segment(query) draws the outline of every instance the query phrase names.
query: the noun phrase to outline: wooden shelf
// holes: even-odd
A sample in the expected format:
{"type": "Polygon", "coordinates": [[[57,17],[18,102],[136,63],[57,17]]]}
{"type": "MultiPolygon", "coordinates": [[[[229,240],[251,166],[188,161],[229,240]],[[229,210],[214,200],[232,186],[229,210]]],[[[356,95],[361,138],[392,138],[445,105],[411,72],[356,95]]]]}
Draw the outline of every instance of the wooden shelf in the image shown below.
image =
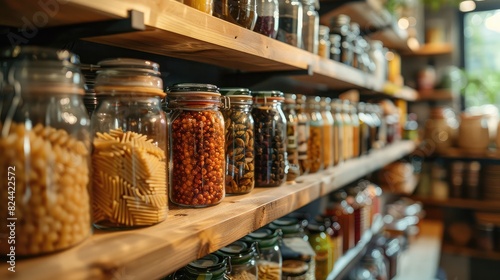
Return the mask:
{"type": "Polygon", "coordinates": [[[453,45],[448,43],[429,43],[431,44],[427,44],[421,45],[421,47],[420,48],[411,52],[403,52],[402,55],[411,56],[430,56],[447,55],[451,54],[454,50],[453,45]]]}
{"type": "MultiPolygon", "coordinates": [[[[173,0],[164,0],[160,1],[146,0],[137,1],[131,0],[88,1],[82,0],[72,0],[58,5],[59,12],[51,16],[45,26],[54,26],[121,18],[127,17],[128,10],[133,9],[143,13],[146,30],[115,35],[94,37],[85,39],[93,42],[145,52],[201,62],[245,72],[263,72],[267,78],[273,71],[301,71],[305,74],[298,78],[306,82],[323,85],[333,89],[348,89],[357,88],[378,91],[382,89],[382,85],[376,82],[374,76],[332,60],[325,59],[311,53],[232,24],[173,0]]],[[[0,25],[19,27],[23,26],[23,18],[31,18],[40,8],[36,2],[25,0],[18,1],[5,1],[0,12],[0,25]]]]}
{"type": "Polygon", "coordinates": [[[491,260],[500,261],[500,252],[496,251],[489,251],[481,249],[462,246],[459,246],[451,244],[443,244],[442,249],[443,253],[447,253],[448,254],[464,256],[491,260]]]}
{"type": "Polygon", "coordinates": [[[452,147],[447,149],[446,151],[441,152],[436,155],[438,157],[450,159],[476,160],[497,162],[500,161],[500,150],[490,149],[482,151],[469,150],[465,149],[452,147]]]}
{"type": "Polygon", "coordinates": [[[455,98],[459,98],[458,97],[454,97],[453,94],[450,89],[433,89],[435,90],[418,91],[418,97],[416,101],[426,102],[431,101],[451,101],[455,98]]]}
{"type": "Polygon", "coordinates": [[[125,231],[115,231],[111,232],[95,230],[94,235],[79,245],[63,252],[31,259],[17,260],[15,275],[8,271],[5,263],[1,266],[0,279],[108,279],[112,278],[147,279],[155,279],[171,273],[190,262],[232,242],[280,217],[285,215],[383,166],[408,154],[414,150],[415,144],[410,141],[401,141],[383,149],[373,151],[368,155],[348,161],[340,166],[299,178],[299,183],[291,185],[287,184],[273,188],[257,188],[249,194],[240,196],[228,196],[217,206],[200,209],[186,209],[171,207],[166,221],[151,227],[125,231]]]}
{"type": "Polygon", "coordinates": [[[411,196],[411,198],[415,200],[420,201],[425,205],[428,205],[444,207],[460,208],[477,210],[484,211],[500,211],[500,201],[494,200],[480,200],[457,198],[437,199],[429,197],[417,196],[411,196]]]}
{"type": "MultiPolygon", "coordinates": [[[[410,52],[411,50],[407,43],[408,35],[406,31],[399,28],[393,18],[383,5],[383,1],[377,0],[364,0],[360,1],[342,1],[339,6],[321,15],[320,23],[329,27],[330,25],[331,18],[340,14],[345,14],[351,17],[351,22],[357,22],[363,31],[369,33],[368,38],[382,41],[385,46],[391,49],[395,49],[403,51],[410,52]]],[[[331,3],[338,5],[339,1],[331,3]]],[[[329,3],[329,1],[325,1],[324,3],[329,3]]]]}
{"type": "Polygon", "coordinates": [[[399,274],[392,280],[409,280],[434,279],[438,268],[441,250],[441,244],[443,233],[443,225],[441,221],[429,220],[422,220],[419,224],[419,232],[415,239],[411,239],[409,249],[403,252],[399,259],[398,266],[399,274]]]}

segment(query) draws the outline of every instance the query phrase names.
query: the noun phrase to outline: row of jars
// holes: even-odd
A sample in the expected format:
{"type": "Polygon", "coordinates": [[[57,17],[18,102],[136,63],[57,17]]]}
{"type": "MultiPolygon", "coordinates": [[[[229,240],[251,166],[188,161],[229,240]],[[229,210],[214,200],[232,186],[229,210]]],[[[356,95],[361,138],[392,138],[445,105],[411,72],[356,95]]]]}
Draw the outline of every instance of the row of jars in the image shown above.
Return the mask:
{"type": "Polygon", "coordinates": [[[323,214],[313,217],[307,212],[294,212],[276,220],[213,253],[192,262],[170,275],[165,279],[199,279],[197,277],[221,279],[264,279],[277,280],[281,279],[300,280],[322,280],[326,279],[345,252],[355,245],[353,237],[363,233],[358,231],[370,226],[371,220],[367,217],[380,213],[379,203],[380,188],[366,180],[345,189],[336,192],[331,204],[323,214]],[[355,226],[364,223],[368,225],[355,226]]]}
{"type": "Polygon", "coordinates": [[[318,11],[319,7],[319,0],[248,0],[240,1],[232,0],[228,1],[216,0],[180,0],[180,2],[212,15],[269,37],[274,38],[286,43],[309,51],[316,54],[318,50],[318,39],[319,17],[318,11]]]}
{"type": "MultiPolygon", "coordinates": [[[[259,91],[251,93],[245,89],[218,89],[215,85],[197,84],[177,84],[168,88],[168,96],[164,91],[158,63],[133,59],[108,59],[100,62],[94,88],[97,98],[97,107],[90,118],[83,105],[84,83],[77,56],[69,52],[29,46],[9,49],[1,52],[0,67],[1,71],[0,146],[5,155],[0,160],[2,178],[13,178],[14,182],[3,181],[4,190],[16,190],[1,192],[0,203],[15,202],[16,212],[2,212],[0,218],[8,219],[8,215],[22,217],[24,222],[17,226],[17,255],[36,255],[60,250],[75,245],[91,234],[90,223],[99,228],[130,228],[154,225],[166,219],[169,201],[181,206],[204,207],[220,203],[226,194],[248,193],[256,186],[266,187],[279,186],[292,176],[315,172],[366,152],[379,141],[381,122],[377,114],[363,108],[357,116],[354,106],[336,100],[334,114],[330,115],[328,98],[321,102],[319,97],[299,97],[306,102],[304,107],[291,96],[287,99],[281,91],[259,91]],[[299,149],[306,141],[307,150],[299,155],[299,149]],[[283,111],[281,107],[286,99],[288,107],[283,111]],[[162,108],[162,100],[166,100],[166,107],[162,108]],[[332,133],[324,139],[325,131],[332,133]]],[[[1,243],[1,252],[8,252],[7,244],[1,243]]],[[[5,227],[0,233],[8,235],[5,227]]]]}

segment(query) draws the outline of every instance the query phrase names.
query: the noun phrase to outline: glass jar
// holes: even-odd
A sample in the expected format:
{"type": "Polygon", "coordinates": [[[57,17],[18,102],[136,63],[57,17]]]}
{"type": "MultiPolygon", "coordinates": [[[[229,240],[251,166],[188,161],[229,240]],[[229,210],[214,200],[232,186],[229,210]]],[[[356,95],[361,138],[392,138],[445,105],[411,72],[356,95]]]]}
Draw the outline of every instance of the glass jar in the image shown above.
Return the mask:
{"type": "Polygon", "coordinates": [[[256,0],[214,0],[213,11],[213,15],[220,18],[224,20],[238,25],[247,29],[253,30],[257,21],[256,0]]]}
{"type": "Polygon", "coordinates": [[[370,43],[370,52],[369,54],[371,58],[374,63],[374,71],[373,75],[374,75],[376,80],[380,82],[385,82],[387,79],[387,71],[388,63],[386,57],[385,59],[385,54],[382,42],[377,40],[372,40],[370,43]]]}
{"type": "Polygon", "coordinates": [[[357,106],[354,104],[350,104],[349,107],[352,126],[353,135],[352,138],[353,139],[352,144],[353,148],[352,153],[353,158],[359,157],[360,153],[360,121],[357,112],[357,106]]]}
{"type": "Polygon", "coordinates": [[[279,26],[279,5],[278,0],[257,0],[256,4],[257,14],[257,18],[256,23],[253,29],[256,32],[273,39],[277,37],[279,26]]]}
{"type": "Polygon", "coordinates": [[[347,251],[355,246],[354,239],[354,210],[351,206],[346,200],[348,194],[343,190],[339,190],[334,192],[332,196],[332,202],[326,210],[326,214],[330,216],[334,216],[338,217],[338,223],[340,224],[343,244],[342,245],[342,254],[345,254],[347,251]]]}
{"type": "Polygon", "coordinates": [[[389,279],[386,266],[385,259],[380,249],[376,248],[368,248],[367,252],[361,259],[357,268],[352,270],[349,275],[350,279],[354,279],[383,280],[389,279]]]}
{"type": "Polygon", "coordinates": [[[168,107],[171,111],[169,129],[171,137],[170,146],[170,156],[171,164],[169,168],[169,196],[171,201],[179,206],[198,207],[212,206],[220,203],[225,196],[225,145],[224,120],[220,108],[224,109],[228,104],[227,98],[222,99],[217,87],[209,84],[202,84],[185,83],[173,85],[169,88],[168,99],[168,107]]]}
{"type": "Polygon", "coordinates": [[[211,15],[213,14],[214,6],[214,0],[182,0],[182,3],[189,6],[206,13],[211,15]]]}
{"type": "Polygon", "coordinates": [[[251,110],[253,102],[251,94],[249,90],[244,88],[222,88],[218,90],[230,100],[230,107],[222,110],[225,124],[225,158],[226,162],[225,173],[225,194],[243,194],[251,192],[255,186],[254,175],[254,134],[253,136],[254,122],[251,114],[251,110]]]}
{"type": "Polygon", "coordinates": [[[361,40],[360,35],[360,27],[358,23],[352,22],[351,21],[349,28],[349,32],[348,39],[350,46],[351,44],[352,52],[352,67],[362,70],[363,70],[363,61],[362,57],[364,50],[362,46],[360,44],[361,40]]]}
{"type": "Polygon", "coordinates": [[[288,217],[282,217],[284,218],[277,219],[273,221],[269,224],[269,228],[273,230],[281,230],[283,239],[284,238],[291,238],[295,237],[304,238],[305,235],[304,230],[299,220],[299,219],[288,217]]]}
{"type": "Polygon", "coordinates": [[[273,230],[266,228],[261,228],[245,236],[242,240],[249,242],[257,242],[258,254],[257,261],[258,279],[279,280],[281,279],[282,267],[282,256],[280,248],[278,244],[280,240],[280,230],[273,230]]]}
{"type": "Polygon", "coordinates": [[[330,34],[336,34],[340,36],[340,48],[339,61],[347,65],[352,65],[353,53],[352,46],[350,40],[350,26],[351,20],[349,16],[342,14],[332,18],[330,28],[330,34]]]}
{"type": "Polygon", "coordinates": [[[330,46],[330,58],[335,61],[340,62],[341,62],[341,55],[342,39],[341,35],[337,34],[332,34],[331,32],[329,36],[330,46]]]}
{"type": "Polygon", "coordinates": [[[296,94],[285,94],[285,101],[283,110],[286,117],[287,125],[287,143],[286,147],[287,151],[287,171],[286,182],[295,182],[295,180],[300,174],[300,169],[298,155],[298,117],[296,111],[296,94]]]}
{"type": "Polygon", "coordinates": [[[230,263],[231,267],[230,271],[228,275],[229,279],[234,280],[256,280],[258,275],[256,260],[257,253],[256,248],[256,243],[247,243],[241,240],[231,243],[231,244],[220,249],[214,254],[224,257],[230,257],[230,263]]]}
{"type": "Polygon", "coordinates": [[[345,157],[344,156],[344,138],[345,140],[344,133],[344,121],[342,113],[342,107],[340,106],[341,102],[337,99],[332,101],[333,107],[332,105],[333,110],[334,124],[333,144],[334,156],[334,165],[336,166],[343,162],[345,157]]]}
{"type": "Polygon", "coordinates": [[[280,41],[299,48],[302,48],[303,16],[303,8],[301,2],[298,0],[279,0],[279,25],[278,34],[276,39],[280,41]]]}
{"type": "Polygon", "coordinates": [[[334,150],[333,145],[334,147],[333,139],[334,133],[333,128],[334,130],[334,120],[333,116],[331,112],[331,98],[327,97],[322,97],[320,103],[320,108],[323,121],[323,135],[324,137],[322,142],[323,158],[323,167],[326,169],[333,166],[334,160],[334,150]]]}
{"type": "Polygon", "coordinates": [[[314,54],[318,54],[318,48],[319,40],[318,42],[319,26],[319,15],[316,9],[316,4],[318,0],[301,0],[303,8],[303,20],[302,29],[303,49],[304,49],[314,54]]]}
{"type": "Polygon", "coordinates": [[[338,217],[334,216],[331,216],[324,214],[316,217],[316,221],[321,223],[325,225],[327,235],[329,236],[331,243],[330,242],[331,247],[332,259],[332,267],[334,267],[337,261],[343,254],[343,250],[342,248],[343,244],[342,231],[341,233],[342,228],[338,222],[338,217]]]}
{"type": "Polygon", "coordinates": [[[80,69],[85,79],[84,89],[85,87],[85,93],[83,97],[83,101],[90,117],[97,107],[97,99],[94,87],[95,85],[95,81],[97,73],[98,65],[87,64],[85,65],[80,65],[80,69]]]}
{"type": "Polygon", "coordinates": [[[310,168],[308,158],[308,143],[309,139],[310,127],[309,117],[305,110],[305,104],[306,96],[298,94],[296,100],[297,105],[296,109],[298,121],[297,134],[298,140],[298,157],[300,169],[300,175],[307,174],[310,168]]]}
{"type": "Polygon", "coordinates": [[[0,160],[0,175],[2,179],[0,197],[2,205],[1,218],[8,225],[0,227],[0,236],[5,237],[4,241],[0,242],[0,250],[3,256],[32,256],[59,251],[76,245],[91,235],[91,204],[89,188],[90,164],[89,118],[84,106],[82,97],[84,93],[83,78],[78,66],[80,59],[69,51],[29,46],[5,49],[0,54],[0,149],[2,153],[0,160]],[[7,241],[7,236],[11,236],[15,234],[15,253],[12,249],[13,243],[7,241]]]}
{"type": "Polygon", "coordinates": [[[318,55],[321,57],[326,58],[330,58],[330,53],[331,43],[329,39],[330,28],[324,25],[319,25],[318,34],[318,55]]]}
{"type": "Polygon", "coordinates": [[[350,115],[349,104],[350,104],[348,100],[339,100],[339,105],[342,109],[343,125],[344,132],[343,151],[344,160],[347,160],[352,158],[353,144],[353,128],[352,121],[350,115]]]}
{"type": "Polygon", "coordinates": [[[306,110],[308,114],[310,121],[310,125],[308,147],[309,173],[315,173],[323,169],[323,144],[324,138],[323,134],[324,124],[321,114],[320,109],[320,96],[307,96],[306,101],[306,110]]]}
{"type": "Polygon", "coordinates": [[[382,126],[381,120],[377,114],[375,112],[375,104],[366,103],[366,107],[365,114],[369,114],[371,119],[370,132],[370,143],[369,148],[372,149],[378,149],[380,146],[380,132],[381,124],[382,126]]]}
{"type": "Polygon", "coordinates": [[[333,268],[332,255],[332,248],[331,241],[328,235],[327,235],[325,226],[316,222],[311,222],[307,227],[308,236],[308,240],[311,246],[316,254],[315,259],[316,268],[315,273],[315,278],[319,280],[325,280],[333,268]]]}
{"type": "Polygon", "coordinates": [[[212,253],[205,256],[190,263],[182,269],[179,275],[174,276],[174,279],[185,280],[197,280],[201,279],[220,280],[229,280],[228,273],[229,275],[229,262],[227,257],[222,256],[212,253]]]}
{"type": "Polygon", "coordinates": [[[357,186],[352,186],[347,189],[348,196],[347,196],[346,200],[350,205],[353,209],[354,219],[354,244],[356,245],[359,241],[364,232],[368,229],[366,221],[370,217],[366,217],[367,212],[365,210],[365,202],[361,193],[360,188],[356,185],[357,186]]]}
{"type": "Polygon", "coordinates": [[[167,118],[161,107],[161,98],[165,96],[158,63],[136,59],[117,58],[104,60],[98,63],[100,68],[97,74],[95,89],[98,100],[98,105],[91,119],[93,142],[92,163],[93,173],[92,180],[94,225],[99,228],[125,228],[154,225],[167,218],[167,170],[166,166],[167,136],[167,118]]]}
{"type": "Polygon", "coordinates": [[[286,164],[286,141],[287,127],[286,118],[282,110],[281,104],[284,100],[284,94],[279,91],[254,91],[252,94],[254,98],[254,106],[252,110],[252,115],[254,119],[254,131],[255,139],[254,143],[255,155],[255,185],[261,187],[269,187],[281,185],[285,180],[286,176],[285,172],[286,164]]]}
{"type": "Polygon", "coordinates": [[[364,155],[368,154],[368,153],[371,148],[371,132],[372,120],[371,115],[366,113],[366,104],[363,102],[359,102],[358,105],[358,110],[360,138],[360,150],[359,148],[360,155],[364,155]]]}

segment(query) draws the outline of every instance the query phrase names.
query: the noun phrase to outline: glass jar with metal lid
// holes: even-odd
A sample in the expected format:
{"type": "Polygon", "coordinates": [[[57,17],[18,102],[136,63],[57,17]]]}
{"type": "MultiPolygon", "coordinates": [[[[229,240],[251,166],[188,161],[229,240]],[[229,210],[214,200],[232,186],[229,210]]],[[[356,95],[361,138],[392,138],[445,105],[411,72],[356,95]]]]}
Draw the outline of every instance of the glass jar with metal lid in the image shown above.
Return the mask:
{"type": "Polygon", "coordinates": [[[328,26],[323,25],[319,25],[318,36],[318,55],[321,57],[326,58],[330,58],[330,53],[331,43],[329,38],[329,34],[330,30],[328,26]]]}
{"type": "Polygon", "coordinates": [[[228,98],[222,98],[216,85],[204,84],[182,83],[168,88],[168,107],[171,111],[169,130],[171,136],[170,147],[170,154],[171,164],[169,168],[169,195],[171,202],[181,206],[202,207],[219,204],[225,196],[225,144],[224,121],[220,108],[229,107],[228,98]]]}
{"type": "Polygon", "coordinates": [[[94,172],[92,178],[94,225],[99,228],[126,228],[153,225],[166,219],[167,213],[167,156],[167,118],[161,107],[161,98],[165,96],[158,64],[150,61],[126,58],[105,59],[98,63],[100,67],[97,73],[95,89],[99,104],[92,116],[91,123],[93,139],[92,165],[94,172]]]}
{"type": "Polygon", "coordinates": [[[323,146],[324,134],[323,136],[324,122],[320,110],[320,96],[307,96],[306,101],[306,111],[309,117],[310,125],[308,147],[309,173],[315,173],[323,169],[323,146]]]}
{"type": "Polygon", "coordinates": [[[15,228],[3,225],[0,229],[0,235],[6,238],[0,245],[0,250],[3,256],[12,254],[12,243],[7,241],[7,237],[15,233],[15,256],[31,256],[55,252],[74,246],[91,235],[91,204],[89,188],[90,164],[89,118],[84,106],[82,97],[84,93],[83,78],[79,68],[79,58],[69,51],[29,46],[4,49],[0,53],[0,150],[3,154],[0,158],[0,170],[1,184],[0,201],[3,207],[0,216],[3,221],[11,221],[15,228]]]}
{"type": "Polygon", "coordinates": [[[222,110],[225,124],[225,157],[226,161],[225,176],[225,188],[226,194],[243,194],[252,191],[255,183],[254,178],[254,121],[251,112],[253,102],[250,90],[245,88],[222,88],[218,90],[225,96],[229,98],[231,106],[222,110]]]}
{"type": "Polygon", "coordinates": [[[191,262],[183,268],[178,271],[170,278],[180,280],[198,280],[202,279],[219,280],[229,280],[230,266],[228,258],[214,253],[211,253],[203,257],[191,262]]]}
{"type": "Polygon", "coordinates": [[[279,280],[281,279],[282,267],[282,256],[279,244],[281,237],[281,230],[274,230],[267,228],[261,228],[245,236],[242,240],[249,242],[256,242],[258,250],[259,251],[257,261],[258,275],[258,279],[279,280]]]}
{"type": "Polygon", "coordinates": [[[350,41],[350,24],[351,20],[349,16],[342,14],[332,18],[330,28],[330,34],[335,34],[340,35],[340,62],[341,62],[347,65],[352,65],[353,50],[350,41]]]}
{"type": "Polygon", "coordinates": [[[218,250],[215,254],[225,257],[230,257],[231,270],[228,276],[231,280],[245,280],[258,279],[257,277],[258,275],[256,262],[257,254],[257,243],[248,243],[241,240],[238,240],[218,250]]]}
{"type": "Polygon", "coordinates": [[[252,110],[252,115],[254,119],[254,131],[255,139],[254,143],[255,153],[255,185],[261,187],[279,186],[285,181],[286,175],[285,171],[286,165],[286,118],[282,110],[281,104],[284,100],[284,94],[279,91],[253,91],[252,94],[254,98],[254,106],[252,110]]]}
{"type": "Polygon", "coordinates": [[[300,176],[300,170],[298,154],[298,117],[296,111],[296,94],[285,94],[285,101],[283,110],[286,117],[287,125],[287,143],[286,147],[287,153],[287,171],[286,182],[295,182],[295,179],[300,176]]]}
{"type": "Polygon", "coordinates": [[[268,227],[274,230],[281,230],[283,238],[287,238],[294,237],[304,238],[305,234],[304,232],[304,228],[299,219],[290,217],[283,217],[275,220],[268,225],[268,227]]]}

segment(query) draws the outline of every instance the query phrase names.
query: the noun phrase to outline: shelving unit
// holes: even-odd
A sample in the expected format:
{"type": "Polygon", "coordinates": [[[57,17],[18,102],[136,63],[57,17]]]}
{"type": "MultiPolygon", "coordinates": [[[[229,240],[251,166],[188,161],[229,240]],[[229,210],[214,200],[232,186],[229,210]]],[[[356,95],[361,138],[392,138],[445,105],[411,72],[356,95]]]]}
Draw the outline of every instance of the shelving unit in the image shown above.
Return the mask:
{"type": "MultiPolygon", "coordinates": [[[[365,156],[348,161],[341,165],[318,173],[300,177],[300,182],[293,184],[287,184],[274,188],[257,188],[248,195],[226,197],[220,205],[202,209],[187,209],[171,207],[166,221],[151,227],[133,230],[108,232],[96,230],[91,237],[78,246],[62,252],[41,257],[17,261],[15,275],[8,271],[5,264],[1,265],[0,279],[106,279],[127,277],[131,279],[155,279],[170,273],[192,261],[232,242],[282,216],[295,210],[379,168],[412,152],[416,145],[410,141],[401,141],[380,150],[376,150],[365,156]]],[[[348,253],[353,256],[358,253],[348,253]]]]}

